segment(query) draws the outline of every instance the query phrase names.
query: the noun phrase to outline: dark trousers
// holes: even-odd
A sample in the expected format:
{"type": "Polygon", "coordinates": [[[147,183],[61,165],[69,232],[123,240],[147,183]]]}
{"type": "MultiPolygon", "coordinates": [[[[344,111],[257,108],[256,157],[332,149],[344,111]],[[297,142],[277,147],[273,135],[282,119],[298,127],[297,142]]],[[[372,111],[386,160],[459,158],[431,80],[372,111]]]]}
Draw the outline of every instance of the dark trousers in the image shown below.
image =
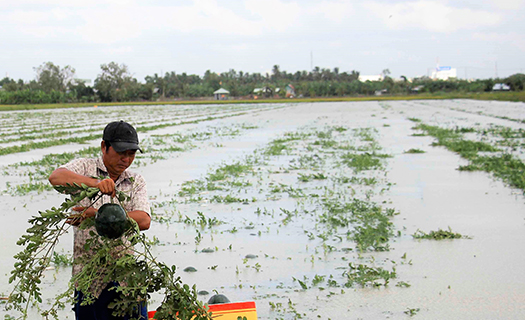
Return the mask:
{"type": "Polygon", "coordinates": [[[115,283],[112,283],[107,286],[93,304],[82,306],[80,305],[83,300],[83,294],[79,291],[75,291],[75,305],[73,309],[75,312],[75,320],[124,320],[135,319],[146,320],[148,319],[147,310],[147,305],[145,302],[141,303],[137,303],[138,312],[131,317],[126,316],[124,317],[116,317],[112,315],[112,309],[107,308],[109,304],[119,298],[119,294],[114,290],[108,290],[119,285],[115,283]]]}

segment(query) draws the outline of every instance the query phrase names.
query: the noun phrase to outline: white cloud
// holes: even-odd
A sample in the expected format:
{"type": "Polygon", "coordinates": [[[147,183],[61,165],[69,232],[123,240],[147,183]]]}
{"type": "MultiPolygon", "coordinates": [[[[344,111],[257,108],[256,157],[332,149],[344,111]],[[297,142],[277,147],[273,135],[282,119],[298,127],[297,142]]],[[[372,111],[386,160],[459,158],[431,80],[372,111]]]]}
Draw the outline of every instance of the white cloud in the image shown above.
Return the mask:
{"type": "Polygon", "coordinates": [[[124,46],[122,47],[111,47],[104,50],[106,53],[113,56],[114,55],[126,54],[134,52],[134,51],[133,47],[129,46],[124,46]]]}
{"type": "Polygon", "coordinates": [[[488,33],[477,33],[473,34],[473,39],[484,41],[488,43],[493,44],[503,45],[507,47],[516,47],[524,53],[525,53],[525,35],[514,32],[508,33],[503,33],[492,32],[488,33]]]}
{"type": "Polygon", "coordinates": [[[264,1],[252,0],[245,0],[245,6],[252,14],[260,17],[259,22],[261,28],[268,30],[283,32],[289,28],[297,25],[297,22],[301,14],[301,6],[295,2],[286,3],[279,0],[268,0],[264,1]]]}
{"type": "Polygon", "coordinates": [[[436,1],[419,1],[394,4],[377,3],[370,3],[365,5],[389,28],[396,30],[422,28],[434,32],[451,32],[463,29],[475,29],[482,26],[493,26],[499,23],[502,19],[499,14],[487,11],[469,9],[452,7],[436,1]]]}
{"type": "Polygon", "coordinates": [[[54,39],[60,37],[62,37],[71,31],[71,25],[75,23],[68,14],[67,10],[59,9],[53,9],[48,11],[32,11],[16,10],[9,13],[4,13],[0,14],[0,19],[7,22],[12,30],[16,33],[20,32],[23,34],[33,36],[39,39],[44,39],[49,38],[54,39]],[[66,25],[69,27],[62,27],[66,25]]]}
{"type": "Polygon", "coordinates": [[[515,10],[525,5],[525,0],[490,0],[491,4],[495,7],[500,9],[509,10],[515,10]]]}
{"type": "Polygon", "coordinates": [[[253,22],[237,15],[229,9],[220,5],[216,0],[195,0],[191,5],[177,6],[167,6],[143,5],[139,2],[128,0],[121,0],[117,2],[99,1],[94,4],[88,4],[70,3],[64,7],[61,6],[62,0],[51,1],[34,10],[25,10],[24,6],[31,7],[32,1],[23,0],[24,5],[18,4],[18,8],[13,10],[0,12],[0,19],[8,22],[11,27],[20,32],[43,39],[47,37],[54,37],[67,35],[71,39],[81,39],[88,43],[103,44],[111,44],[135,38],[141,34],[151,32],[151,37],[161,34],[165,35],[171,32],[205,32],[210,34],[231,35],[247,35],[261,33],[265,25],[263,21],[253,22]]]}
{"type": "Polygon", "coordinates": [[[226,3],[216,0],[195,0],[186,4],[160,5],[132,0],[109,1],[97,0],[93,2],[60,0],[49,0],[38,5],[36,0],[21,0],[15,4],[15,8],[0,13],[0,19],[7,21],[16,29],[24,33],[41,38],[64,36],[68,39],[82,39],[85,43],[104,44],[112,44],[136,38],[143,34],[151,34],[151,37],[164,36],[168,42],[170,36],[179,33],[224,37],[233,36],[243,36],[280,35],[294,31],[299,32],[308,26],[319,30],[320,25],[344,22],[352,12],[352,5],[340,0],[336,0],[311,3],[288,2],[281,0],[246,0],[242,2],[226,3]]]}
{"type": "Polygon", "coordinates": [[[454,59],[466,59],[504,52],[508,61],[520,66],[525,48],[525,37],[518,34],[523,27],[525,0],[373,0],[366,1],[348,0],[188,0],[183,1],[163,0],[144,1],[132,0],[21,0],[14,1],[0,0],[0,19],[3,29],[0,38],[9,44],[1,54],[0,63],[9,72],[8,67],[16,65],[30,73],[22,78],[33,78],[32,67],[43,61],[52,61],[60,65],[84,66],[88,73],[98,69],[100,64],[113,60],[123,63],[145,75],[154,71],[174,69],[200,73],[207,69],[224,70],[263,71],[276,64],[289,71],[305,69],[311,64],[309,52],[314,51],[316,65],[331,67],[343,67],[352,61],[354,69],[369,73],[372,66],[388,64],[391,69],[407,74],[426,70],[428,62],[436,58],[437,42],[450,53],[457,52],[454,59]],[[430,31],[423,39],[420,31],[430,31]],[[463,43],[472,39],[472,45],[463,43]]]}
{"type": "Polygon", "coordinates": [[[93,43],[104,44],[109,44],[123,42],[128,40],[137,38],[149,29],[151,25],[154,21],[147,11],[142,11],[133,6],[127,7],[111,6],[102,11],[96,9],[82,10],[82,18],[85,23],[75,32],[79,35],[86,41],[93,43]]]}
{"type": "Polygon", "coordinates": [[[342,1],[323,1],[307,9],[309,15],[314,14],[321,14],[329,21],[340,23],[342,22],[354,13],[353,5],[351,3],[342,1]]]}
{"type": "Polygon", "coordinates": [[[83,0],[19,0],[15,1],[7,0],[0,0],[0,6],[5,6],[5,10],[14,9],[42,8],[44,10],[49,8],[58,7],[64,8],[77,7],[81,8],[92,7],[100,5],[129,5],[135,1],[131,0],[91,0],[87,2],[83,0]]]}

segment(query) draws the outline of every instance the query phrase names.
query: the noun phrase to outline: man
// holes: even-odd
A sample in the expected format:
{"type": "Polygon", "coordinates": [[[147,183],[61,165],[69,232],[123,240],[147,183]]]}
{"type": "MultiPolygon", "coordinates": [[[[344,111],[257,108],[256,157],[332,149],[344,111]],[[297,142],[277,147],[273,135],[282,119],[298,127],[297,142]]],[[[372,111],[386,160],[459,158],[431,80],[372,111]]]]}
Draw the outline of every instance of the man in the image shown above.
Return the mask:
{"type": "MultiPolygon", "coordinates": [[[[84,219],[95,216],[98,210],[104,203],[109,203],[116,194],[116,189],[125,193],[131,198],[121,204],[127,212],[129,216],[137,222],[140,230],[149,230],[151,220],[150,215],[150,208],[147,194],[146,183],[142,176],[127,170],[134,160],[136,151],[140,150],[137,132],[131,125],[123,121],[110,122],[105,128],[101,145],[102,157],[97,159],[76,159],[56,169],[49,177],[49,181],[53,186],[71,184],[76,183],[98,188],[103,196],[91,206],[90,199],[84,199],[74,210],[83,213],[81,218],[69,222],[74,225],[74,261],[91,253],[84,251],[84,245],[90,237],[90,233],[94,228],[81,229],[77,227],[84,219]]],[[[96,299],[93,304],[81,306],[84,295],[78,291],[75,298],[76,302],[75,307],[76,320],[86,320],[119,319],[112,316],[108,305],[117,298],[117,293],[110,289],[120,284],[114,283],[103,283],[102,278],[93,282],[91,292],[96,299]]],[[[73,275],[79,274],[84,265],[80,263],[73,263],[73,275]]],[[[147,320],[147,311],[144,304],[141,308],[141,313],[147,320]]]]}

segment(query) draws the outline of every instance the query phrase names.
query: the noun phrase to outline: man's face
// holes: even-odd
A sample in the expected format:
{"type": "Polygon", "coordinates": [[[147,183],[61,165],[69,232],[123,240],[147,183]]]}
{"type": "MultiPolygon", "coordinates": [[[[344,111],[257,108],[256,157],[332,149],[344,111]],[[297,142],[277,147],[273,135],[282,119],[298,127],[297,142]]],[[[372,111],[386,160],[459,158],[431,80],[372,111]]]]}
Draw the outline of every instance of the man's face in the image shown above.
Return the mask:
{"type": "Polygon", "coordinates": [[[134,161],[136,150],[129,150],[122,152],[116,152],[111,145],[107,150],[103,141],[102,146],[103,161],[110,175],[110,177],[116,180],[132,163],[134,161]]]}

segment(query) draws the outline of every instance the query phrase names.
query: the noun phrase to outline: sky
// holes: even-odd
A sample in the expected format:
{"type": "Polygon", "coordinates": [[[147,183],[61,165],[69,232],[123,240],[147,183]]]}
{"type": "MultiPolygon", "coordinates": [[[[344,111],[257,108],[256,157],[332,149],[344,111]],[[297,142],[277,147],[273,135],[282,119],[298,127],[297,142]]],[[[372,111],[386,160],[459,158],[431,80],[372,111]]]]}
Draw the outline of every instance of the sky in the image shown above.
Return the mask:
{"type": "Polygon", "coordinates": [[[328,0],[324,1],[304,0],[141,0],[81,0],[0,0],[0,78],[7,76],[14,79],[33,80],[36,76],[35,69],[46,62],[51,62],[61,67],[70,66],[75,69],[77,78],[94,80],[101,72],[100,65],[112,62],[126,65],[133,76],[143,83],[145,76],[170,72],[204,75],[207,70],[218,73],[234,70],[252,73],[270,73],[275,64],[285,72],[308,71],[315,67],[333,69],[337,67],[342,72],[358,71],[363,75],[377,75],[387,68],[394,78],[405,76],[410,78],[429,75],[437,65],[456,68],[458,77],[470,79],[504,77],[517,73],[525,73],[525,0],[460,0],[448,1],[426,0],[411,1],[405,0],[328,0]]]}

